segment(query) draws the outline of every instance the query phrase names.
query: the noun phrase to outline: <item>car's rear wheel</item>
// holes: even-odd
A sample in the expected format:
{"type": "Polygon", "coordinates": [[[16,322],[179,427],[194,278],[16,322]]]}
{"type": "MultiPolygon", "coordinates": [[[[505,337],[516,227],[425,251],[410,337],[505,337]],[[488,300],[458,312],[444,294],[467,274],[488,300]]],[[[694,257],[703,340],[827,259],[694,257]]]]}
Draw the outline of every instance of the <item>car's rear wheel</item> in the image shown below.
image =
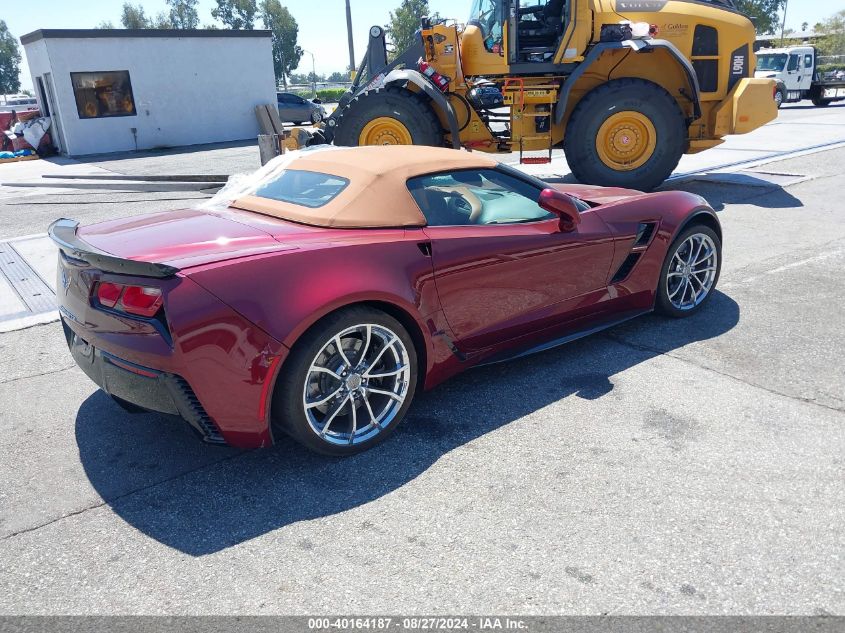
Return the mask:
{"type": "Polygon", "coordinates": [[[317,124],[321,122],[323,118],[322,113],[318,111],[313,111],[311,114],[310,121],[311,119],[312,124],[317,124]]]}
{"type": "Polygon", "coordinates": [[[386,313],[370,308],[361,306],[348,308],[329,315],[307,332],[294,347],[284,366],[276,386],[273,402],[274,423],[307,447],[317,452],[330,455],[351,455],[365,450],[386,439],[403,419],[413,399],[417,378],[417,358],[412,339],[400,322],[386,313]]]}
{"type": "Polygon", "coordinates": [[[721,267],[721,239],[710,227],[698,224],[684,230],[675,240],[670,247],[662,268],[657,293],[656,307],[662,313],[672,317],[687,317],[699,311],[710,299],[718,281],[721,267]]]}

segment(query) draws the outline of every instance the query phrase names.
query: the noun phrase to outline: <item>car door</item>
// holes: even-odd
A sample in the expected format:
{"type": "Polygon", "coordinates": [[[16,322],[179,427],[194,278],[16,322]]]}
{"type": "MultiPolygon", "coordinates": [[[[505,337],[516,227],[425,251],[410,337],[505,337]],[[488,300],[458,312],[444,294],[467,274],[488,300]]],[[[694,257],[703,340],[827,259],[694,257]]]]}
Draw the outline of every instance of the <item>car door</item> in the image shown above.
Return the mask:
{"type": "Polygon", "coordinates": [[[799,86],[799,89],[804,90],[810,90],[812,83],[812,78],[814,71],[814,55],[808,52],[803,54],[803,62],[799,86]]]}
{"type": "Polygon", "coordinates": [[[296,95],[291,95],[293,113],[292,120],[301,122],[310,120],[310,108],[308,102],[304,99],[296,95]]]}
{"type": "Polygon", "coordinates": [[[542,186],[496,169],[444,173],[425,176],[409,180],[409,188],[429,221],[424,231],[430,240],[435,283],[445,316],[460,349],[466,352],[481,350],[501,342],[565,323],[594,312],[607,294],[607,278],[615,247],[608,226],[583,203],[582,221],[575,231],[561,232],[559,218],[543,210],[537,202],[542,186]]]}
{"type": "Polygon", "coordinates": [[[799,89],[800,81],[799,69],[798,69],[800,57],[797,53],[790,53],[788,60],[786,70],[785,84],[788,91],[795,91],[799,89]]]}
{"type": "Polygon", "coordinates": [[[280,119],[284,122],[290,122],[295,114],[292,110],[291,104],[289,99],[289,95],[285,94],[277,94],[277,99],[280,119]]]}

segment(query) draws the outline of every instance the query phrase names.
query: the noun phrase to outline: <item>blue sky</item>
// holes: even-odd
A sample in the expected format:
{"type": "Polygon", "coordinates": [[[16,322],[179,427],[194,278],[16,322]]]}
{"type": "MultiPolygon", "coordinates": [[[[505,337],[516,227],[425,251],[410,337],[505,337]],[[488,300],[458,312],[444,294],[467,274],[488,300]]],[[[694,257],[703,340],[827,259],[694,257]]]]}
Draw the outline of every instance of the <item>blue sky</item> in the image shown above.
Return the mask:
{"type": "MultiPolygon", "coordinates": [[[[11,32],[17,37],[41,28],[91,28],[103,21],[111,21],[118,27],[123,0],[38,0],[35,4],[21,0],[0,0],[0,19],[5,20],[11,32]]],[[[282,4],[287,6],[299,24],[299,45],[313,52],[318,73],[329,73],[343,70],[348,63],[348,54],[345,11],[345,0],[282,0],[282,4]]],[[[366,48],[368,28],[374,24],[387,24],[389,12],[400,4],[400,0],[351,0],[356,57],[359,62],[366,48]]],[[[430,0],[431,11],[439,11],[442,15],[465,21],[469,13],[471,0],[430,0]]],[[[134,4],[143,4],[147,15],[153,15],[166,9],[165,0],[129,0],[134,4]]],[[[198,5],[201,24],[214,22],[209,11],[217,4],[212,0],[200,0],[198,5]]],[[[311,57],[304,54],[299,71],[306,72],[311,71],[311,57]]],[[[22,73],[23,88],[32,88],[28,70],[22,73]]]]}
{"type": "MultiPolygon", "coordinates": [[[[123,0],[39,0],[34,3],[21,0],[1,0],[0,18],[6,21],[11,32],[17,37],[40,28],[91,28],[102,21],[109,20],[118,25],[123,0]]],[[[299,41],[301,47],[314,52],[317,73],[330,73],[344,68],[348,62],[345,14],[345,0],[282,0],[300,24],[299,41]]],[[[356,57],[359,62],[366,46],[368,28],[374,24],[386,24],[389,13],[401,0],[352,0],[352,7],[356,57]]],[[[798,29],[803,21],[813,24],[843,8],[842,0],[789,0],[787,27],[798,29]]],[[[471,0],[430,0],[430,8],[444,16],[464,22],[469,12],[471,0]]],[[[154,15],[166,8],[164,0],[132,0],[134,4],[142,3],[148,15],[154,15]]],[[[212,23],[210,11],[217,4],[212,0],[199,0],[200,23],[212,23]]],[[[301,73],[310,71],[311,57],[305,54],[300,69],[301,73]]],[[[25,88],[31,88],[28,70],[23,70],[22,79],[25,88]]]]}

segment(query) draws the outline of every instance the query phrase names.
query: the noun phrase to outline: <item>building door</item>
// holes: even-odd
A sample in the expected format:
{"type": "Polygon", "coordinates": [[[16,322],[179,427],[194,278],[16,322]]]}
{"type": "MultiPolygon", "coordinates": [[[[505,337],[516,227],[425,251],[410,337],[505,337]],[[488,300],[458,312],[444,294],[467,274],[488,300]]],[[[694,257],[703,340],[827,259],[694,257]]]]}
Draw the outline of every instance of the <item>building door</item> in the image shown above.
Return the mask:
{"type": "Polygon", "coordinates": [[[62,126],[60,113],[56,105],[53,86],[52,76],[50,72],[43,74],[43,82],[42,77],[38,77],[37,81],[40,94],[39,96],[45,105],[45,111],[43,114],[51,117],[51,125],[50,134],[57,152],[66,153],[67,149],[62,126]]]}

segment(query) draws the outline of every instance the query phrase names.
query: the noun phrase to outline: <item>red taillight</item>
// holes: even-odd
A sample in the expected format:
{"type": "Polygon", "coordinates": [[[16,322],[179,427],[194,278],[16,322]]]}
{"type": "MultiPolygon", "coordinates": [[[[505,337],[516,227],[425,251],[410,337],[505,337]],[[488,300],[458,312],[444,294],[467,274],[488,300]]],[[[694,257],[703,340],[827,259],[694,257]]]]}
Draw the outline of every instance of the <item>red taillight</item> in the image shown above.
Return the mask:
{"type": "Polygon", "coordinates": [[[105,282],[99,282],[97,289],[97,297],[99,301],[104,307],[114,308],[118,300],[123,289],[123,286],[117,284],[105,282]]]}
{"type": "Polygon", "coordinates": [[[123,311],[137,316],[152,317],[157,313],[163,302],[162,294],[160,289],[142,286],[124,285],[107,282],[100,282],[97,287],[97,298],[102,306],[123,311]]]}
{"type": "Polygon", "coordinates": [[[121,306],[127,312],[142,316],[151,317],[155,315],[162,303],[162,295],[160,289],[140,286],[127,286],[124,291],[121,300],[121,306]]]}

